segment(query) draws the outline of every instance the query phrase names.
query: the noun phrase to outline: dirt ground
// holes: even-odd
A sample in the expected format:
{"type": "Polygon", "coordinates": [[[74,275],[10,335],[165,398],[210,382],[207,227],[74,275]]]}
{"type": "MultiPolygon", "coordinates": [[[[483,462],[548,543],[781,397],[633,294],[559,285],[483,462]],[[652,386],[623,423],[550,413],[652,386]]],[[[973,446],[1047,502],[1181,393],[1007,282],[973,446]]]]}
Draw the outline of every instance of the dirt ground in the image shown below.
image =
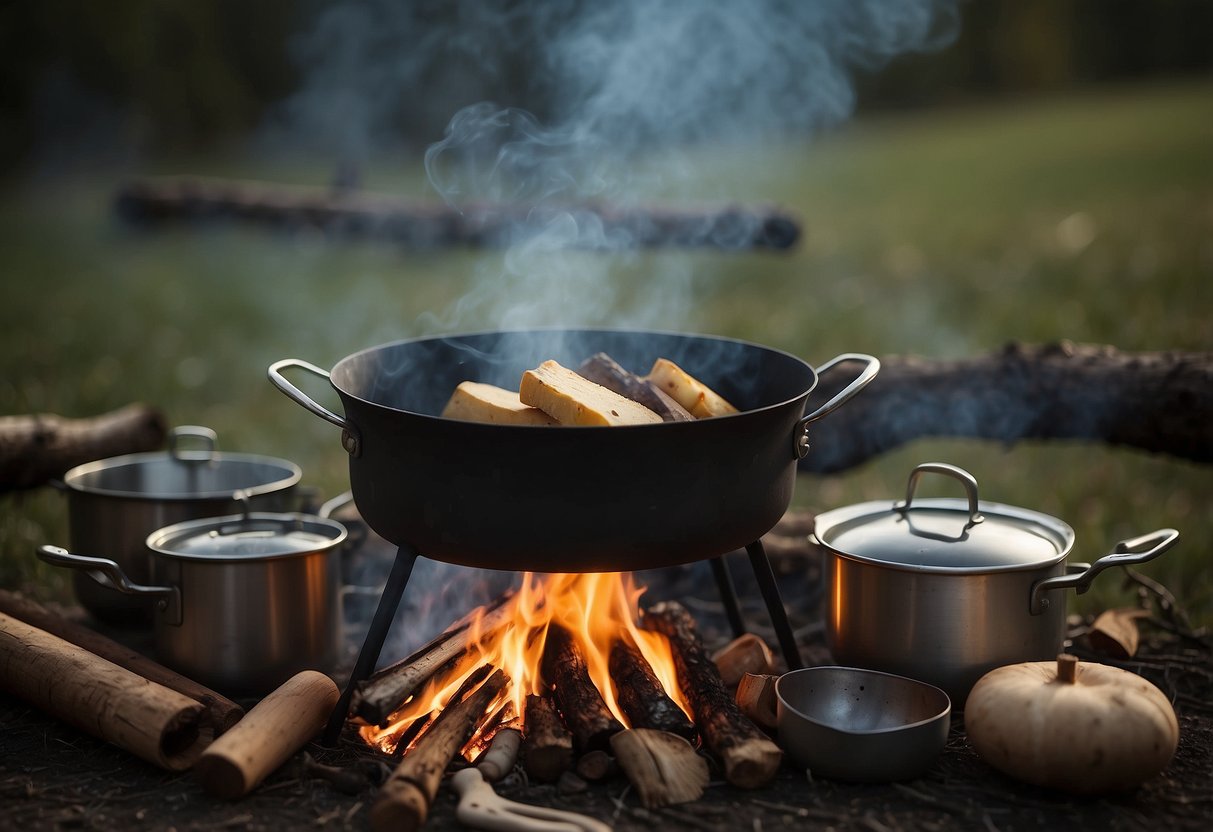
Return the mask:
{"type": "MultiPolygon", "coordinates": [[[[625,778],[590,785],[577,780],[557,786],[528,784],[519,769],[496,786],[499,793],[512,799],[586,813],[622,831],[661,828],[700,830],[858,829],[863,830],[1072,830],[1206,830],[1213,818],[1213,650],[1209,639],[1178,635],[1167,620],[1143,627],[1147,636],[1137,657],[1120,664],[1150,679],[1172,697],[1181,725],[1180,747],[1166,772],[1134,791],[1101,798],[1080,798],[1020,784],[989,768],[967,743],[961,718],[955,715],[948,746],[924,777],[905,783],[860,785],[823,780],[786,764],[773,784],[750,792],[726,785],[717,773],[700,801],[655,811],[645,810],[625,778]]],[[[225,802],[204,795],[191,773],[168,773],[45,715],[28,704],[0,694],[0,830],[196,830],[367,829],[376,786],[391,769],[382,756],[347,736],[335,749],[310,746],[272,775],[250,796],[225,802]],[[321,776],[306,757],[345,770],[339,785],[321,776]]],[[[819,623],[820,588],[815,585],[811,555],[785,550],[772,558],[809,664],[828,663],[819,623]]],[[[654,597],[681,597],[697,613],[709,638],[723,639],[719,605],[708,599],[701,570],[683,570],[654,583],[654,597]]],[[[464,828],[454,817],[455,798],[448,788],[441,790],[426,828],[440,830],[464,828]]],[[[734,571],[748,614],[755,612],[753,588],[739,559],[734,571]]],[[[1079,637],[1071,647],[1080,657],[1097,658],[1079,637]]]]}

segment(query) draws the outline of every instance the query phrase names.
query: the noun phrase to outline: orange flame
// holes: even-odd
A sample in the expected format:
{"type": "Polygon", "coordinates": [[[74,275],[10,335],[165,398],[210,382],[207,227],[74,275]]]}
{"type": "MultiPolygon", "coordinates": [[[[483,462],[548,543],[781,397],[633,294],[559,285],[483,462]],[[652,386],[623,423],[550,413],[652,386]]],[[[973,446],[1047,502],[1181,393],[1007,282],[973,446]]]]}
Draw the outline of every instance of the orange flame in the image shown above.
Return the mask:
{"type": "MultiPolygon", "coordinates": [[[[677,683],[675,667],[669,643],[663,635],[636,627],[643,588],[638,588],[629,573],[542,574],[524,573],[519,590],[504,603],[506,608],[492,615],[498,626],[485,628],[485,608],[474,612],[468,631],[469,648],[452,669],[433,679],[394,714],[387,727],[365,726],[359,730],[365,740],[390,754],[407,734],[410,744],[421,733],[408,730],[416,723],[444,707],[470,674],[486,663],[504,671],[510,682],[488,711],[491,715],[509,703],[513,714],[524,719],[526,696],[543,693],[547,684],[540,673],[548,628],[554,623],[569,631],[585,659],[589,675],[610,711],[626,726],[630,722],[618,704],[616,692],[608,670],[610,647],[619,639],[631,641],[645,658],[670,698],[689,714],[690,710],[677,683]]],[[[474,737],[468,748],[476,747],[479,736],[474,737]]]]}

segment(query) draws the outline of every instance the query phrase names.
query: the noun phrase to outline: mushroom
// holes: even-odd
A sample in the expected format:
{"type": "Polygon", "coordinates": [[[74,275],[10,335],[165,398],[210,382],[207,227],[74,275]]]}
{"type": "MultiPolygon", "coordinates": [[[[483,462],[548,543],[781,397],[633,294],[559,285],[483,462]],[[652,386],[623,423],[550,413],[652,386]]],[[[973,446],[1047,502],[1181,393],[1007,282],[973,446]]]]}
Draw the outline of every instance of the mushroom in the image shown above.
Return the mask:
{"type": "Polygon", "coordinates": [[[963,720],[970,743],[986,762],[1008,775],[1029,783],[1082,794],[1098,794],[1131,789],[1161,772],[1169,764],[1178,744],[1179,726],[1173,709],[1164,693],[1148,681],[1128,671],[1096,663],[1080,663],[1076,657],[1062,653],[1054,662],[1030,662],[1000,667],[983,676],[969,694],[963,720]]]}

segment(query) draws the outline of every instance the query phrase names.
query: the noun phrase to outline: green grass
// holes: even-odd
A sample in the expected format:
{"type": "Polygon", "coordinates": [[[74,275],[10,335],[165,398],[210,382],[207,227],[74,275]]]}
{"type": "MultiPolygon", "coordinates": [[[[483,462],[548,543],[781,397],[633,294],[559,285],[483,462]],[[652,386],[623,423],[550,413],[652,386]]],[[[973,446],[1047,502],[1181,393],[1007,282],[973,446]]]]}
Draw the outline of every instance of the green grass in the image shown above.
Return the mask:
{"type": "MultiPolygon", "coordinates": [[[[808,143],[698,150],[681,160],[690,178],[650,186],[665,197],[772,201],[790,207],[804,218],[807,238],[791,255],[648,252],[615,257],[488,252],[417,253],[231,228],[134,233],[111,219],[108,196],[123,174],[184,171],[323,183],[323,166],[222,158],[157,163],[133,170],[10,183],[1,196],[0,413],[54,412],[81,417],[141,399],[163,407],[172,423],[202,423],[219,431],[221,448],[286,456],[303,465],[307,482],[330,494],[345,487],[345,460],[335,429],[287,401],[264,380],[268,363],[291,355],[325,366],[362,347],[421,334],[543,323],[647,326],[738,336],[787,349],[817,364],[845,350],[958,358],[995,349],[1010,340],[1104,342],[1128,350],[1210,350],[1213,316],[1213,84],[1130,89],[868,120],[808,143]]],[[[1170,586],[1201,622],[1213,623],[1213,571],[1208,568],[1213,530],[1213,468],[1084,443],[1023,443],[1011,448],[970,441],[931,441],[907,446],[844,475],[801,478],[796,504],[819,509],[900,493],[915,463],[939,458],[972,470],[987,497],[1055,513],[1076,527],[1078,560],[1095,558],[1119,539],[1168,525],[1184,533],[1179,547],[1143,570],[1170,586]]],[[[0,583],[55,598],[66,591],[63,577],[33,561],[35,543],[66,541],[61,496],[46,489],[0,499],[0,583]]],[[[368,187],[421,193],[423,179],[416,166],[383,163],[368,171],[368,187]]],[[[1133,600],[1113,574],[1071,605],[1082,612],[1133,600]]],[[[321,400],[332,393],[318,382],[305,385],[321,400]]]]}

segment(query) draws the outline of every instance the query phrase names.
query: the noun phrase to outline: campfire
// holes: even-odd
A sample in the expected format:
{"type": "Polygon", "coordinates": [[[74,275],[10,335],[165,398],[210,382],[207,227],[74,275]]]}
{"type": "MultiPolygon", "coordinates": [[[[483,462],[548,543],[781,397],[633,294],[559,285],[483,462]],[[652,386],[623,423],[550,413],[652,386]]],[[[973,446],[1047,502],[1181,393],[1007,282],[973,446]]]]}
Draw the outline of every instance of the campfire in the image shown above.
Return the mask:
{"type": "MultiPolygon", "coordinates": [[[[354,696],[352,722],[363,741],[402,761],[377,800],[376,815],[413,825],[423,821],[443,771],[458,756],[486,771],[508,771],[520,755],[529,779],[549,783],[574,770],[586,780],[598,780],[621,768],[649,807],[697,799],[709,780],[707,760],[695,749],[698,743],[722,764],[725,779],[738,786],[757,787],[773,779],[782,756],[778,748],[739,708],[699,636],[690,613],[676,602],[662,602],[642,612],[638,602],[644,591],[628,573],[524,574],[519,588],[475,610],[409,656],[360,683],[354,696]]],[[[762,644],[755,670],[769,669],[770,653],[762,644]]]]}

